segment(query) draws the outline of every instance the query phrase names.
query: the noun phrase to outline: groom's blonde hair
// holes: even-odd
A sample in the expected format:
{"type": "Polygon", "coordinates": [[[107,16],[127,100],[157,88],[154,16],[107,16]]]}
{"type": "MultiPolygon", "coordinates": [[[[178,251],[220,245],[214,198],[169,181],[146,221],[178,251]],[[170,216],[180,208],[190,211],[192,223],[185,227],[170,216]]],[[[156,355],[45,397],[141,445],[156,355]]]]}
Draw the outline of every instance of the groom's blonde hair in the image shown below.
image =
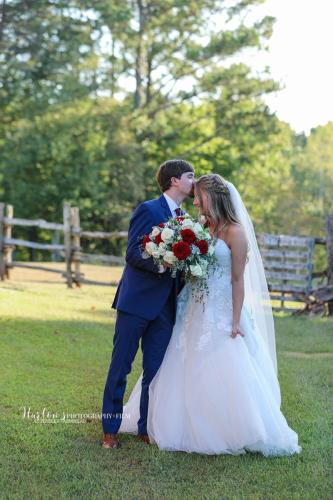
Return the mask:
{"type": "Polygon", "coordinates": [[[218,237],[218,232],[221,227],[223,222],[226,221],[229,223],[241,223],[238,219],[233,205],[231,200],[230,193],[227,183],[219,174],[207,174],[200,177],[195,184],[195,191],[199,200],[201,213],[209,219],[213,227],[214,235],[218,237]],[[208,201],[208,213],[203,214],[202,210],[203,204],[202,192],[206,192],[208,201]]]}

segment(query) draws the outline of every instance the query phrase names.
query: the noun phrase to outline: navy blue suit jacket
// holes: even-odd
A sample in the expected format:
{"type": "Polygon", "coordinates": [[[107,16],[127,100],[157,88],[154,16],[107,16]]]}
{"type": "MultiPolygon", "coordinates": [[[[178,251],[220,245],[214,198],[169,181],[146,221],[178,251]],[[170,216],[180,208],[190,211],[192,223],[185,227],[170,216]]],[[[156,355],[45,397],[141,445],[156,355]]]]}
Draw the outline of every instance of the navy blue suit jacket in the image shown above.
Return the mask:
{"type": "Polygon", "coordinates": [[[162,195],[158,199],[146,201],[140,204],[133,213],[130,221],[126,257],[126,263],[121,280],[120,280],[112,307],[118,310],[139,316],[149,320],[153,320],[158,316],[171,294],[174,302],[174,314],[176,309],[176,301],[178,290],[178,280],[171,277],[169,269],[163,273],[158,273],[158,268],[154,263],[152,258],[143,259],[141,255],[141,245],[143,236],[151,232],[153,226],[165,221],[172,216],[171,212],[164,196],[162,195]]]}

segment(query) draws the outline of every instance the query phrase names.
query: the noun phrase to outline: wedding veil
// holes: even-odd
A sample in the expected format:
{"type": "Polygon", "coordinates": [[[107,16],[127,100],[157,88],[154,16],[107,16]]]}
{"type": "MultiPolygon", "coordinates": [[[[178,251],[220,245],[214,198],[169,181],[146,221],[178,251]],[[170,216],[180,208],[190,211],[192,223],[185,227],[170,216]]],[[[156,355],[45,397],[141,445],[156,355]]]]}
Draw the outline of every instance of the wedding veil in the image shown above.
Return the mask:
{"type": "Polygon", "coordinates": [[[248,260],[245,268],[244,281],[245,294],[244,301],[244,305],[250,313],[256,333],[261,335],[266,345],[272,361],[275,371],[277,371],[277,367],[275,337],[273,316],[264,268],[257,242],[252,222],[239,193],[232,183],[227,182],[232,202],[238,218],[245,230],[249,245],[248,260]]]}

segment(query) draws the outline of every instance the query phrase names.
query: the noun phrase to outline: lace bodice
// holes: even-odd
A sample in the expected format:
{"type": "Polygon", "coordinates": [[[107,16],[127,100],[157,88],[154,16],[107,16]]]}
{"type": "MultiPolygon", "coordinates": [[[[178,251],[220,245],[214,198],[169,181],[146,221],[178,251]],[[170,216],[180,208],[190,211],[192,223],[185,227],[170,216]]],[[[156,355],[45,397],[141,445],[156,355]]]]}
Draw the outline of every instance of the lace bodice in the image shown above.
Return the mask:
{"type": "Polygon", "coordinates": [[[177,318],[173,338],[177,340],[178,348],[182,349],[185,356],[185,342],[184,335],[186,330],[185,325],[191,322],[193,325],[193,318],[197,318],[197,323],[198,329],[193,335],[193,341],[196,337],[196,349],[201,350],[210,344],[212,339],[216,335],[229,338],[232,326],[232,295],[231,272],[231,251],[224,240],[218,239],[215,244],[215,252],[217,263],[213,270],[208,270],[207,277],[208,293],[202,302],[197,301],[193,298],[191,282],[186,285],[179,296],[177,306],[177,318]]]}
{"type": "Polygon", "coordinates": [[[217,239],[215,245],[215,256],[217,260],[218,265],[217,265],[214,273],[210,273],[212,278],[216,279],[218,275],[220,279],[225,283],[231,285],[231,251],[226,242],[221,239],[217,239]]]}
{"type": "Polygon", "coordinates": [[[229,270],[230,274],[231,272],[231,251],[227,244],[224,240],[218,238],[215,244],[215,255],[219,263],[225,270],[229,270]]]}

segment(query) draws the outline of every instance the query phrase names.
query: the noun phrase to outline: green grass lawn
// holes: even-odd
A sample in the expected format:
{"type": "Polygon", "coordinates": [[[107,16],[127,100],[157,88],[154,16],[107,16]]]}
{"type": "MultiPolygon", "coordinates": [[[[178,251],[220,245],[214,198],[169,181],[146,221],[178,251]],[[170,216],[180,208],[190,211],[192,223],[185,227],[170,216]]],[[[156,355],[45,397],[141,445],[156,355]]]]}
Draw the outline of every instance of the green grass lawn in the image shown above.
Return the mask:
{"type": "MultiPolygon", "coordinates": [[[[137,441],[134,436],[121,436],[122,446],[119,450],[105,450],[100,447],[101,425],[97,418],[75,424],[68,418],[62,420],[63,414],[99,413],[106,374],[111,354],[114,323],[114,314],[110,307],[115,288],[93,286],[69,290],[58,280],[41,275],[34,282],[29,279],[35,273],[15,271],[12,280],[0,284],[1,350],[1,457],[0,498],[210,498],[283,498],[332,498],[330,429],[329,424],[331,406],[330,378],[332,374],[333,349],[332,345],[333,319],[280,317],[276,319],[279,372],[283,401],[283,411],[291,427],[298,432],[303,451],[300,455],[287,458],[265,458],[258,454],[239,456],[205,456],[182,453],[161,452],[155,447],[137,441]],[[44,410],[58,415],[57,423],[38,423],[32,418],[23,417],[24,407],[33,415],[44,410]]],[[[140,373],[140,355],[129,378],[127,396],[140,373]]],[[[106,271],[115,278],[119,276],[120,269],[106,271]]]]}

